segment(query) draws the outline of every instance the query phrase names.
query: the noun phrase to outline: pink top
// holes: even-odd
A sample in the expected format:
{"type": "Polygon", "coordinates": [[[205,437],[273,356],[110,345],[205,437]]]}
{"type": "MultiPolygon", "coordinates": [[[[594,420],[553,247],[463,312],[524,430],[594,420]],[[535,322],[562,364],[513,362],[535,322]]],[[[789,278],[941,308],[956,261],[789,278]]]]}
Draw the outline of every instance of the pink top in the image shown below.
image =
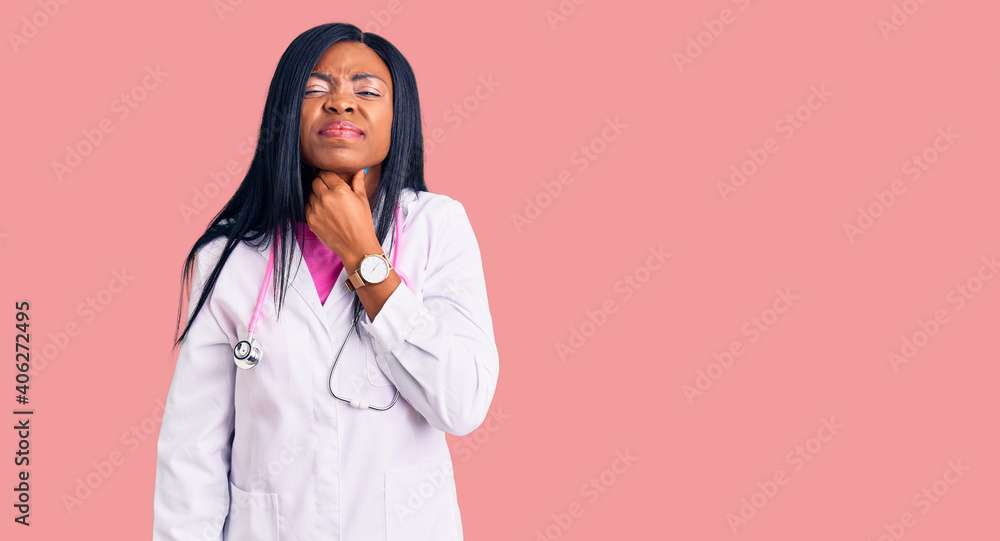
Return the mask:
{"type": "Polygon", "coordinates": [[[343,269],[343,265],[337,254],[325,246],[311,230],[308,225],[304,223],[305,231],[304,237],[298,236],[298,227],[296,232],[306,265],[315,284],[321,303],[325,303],[343,269]]]}

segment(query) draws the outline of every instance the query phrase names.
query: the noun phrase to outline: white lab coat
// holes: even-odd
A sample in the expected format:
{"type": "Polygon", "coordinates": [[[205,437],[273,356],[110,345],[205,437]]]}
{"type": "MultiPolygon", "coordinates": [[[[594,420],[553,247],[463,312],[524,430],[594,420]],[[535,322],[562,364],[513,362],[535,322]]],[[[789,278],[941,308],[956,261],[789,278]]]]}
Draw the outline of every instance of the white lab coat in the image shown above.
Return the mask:
{"type": "MultiPolygon", "coordinates": [[[[347,291],[344,271],[323,306],[304,260],[292,280],[278,322],[269,286],[255,334],[263,347],[263,359],[250,371],[235,367],[232,347],[244,338],[264,275],[270,244],[256,249],[242,242],[234,250],[180,348],[158,439],[154,503],[154,541],[231,540],[235,541],[400,540],[461,540],[463,536],[451,459],[444,432],[464,436],[483,423],[495,391],[499,366],[479,247],[463,205],[446,195],[405,189],[401,196],[401,246],[396,266],[409,281],[397,287],[372,322],[364,310],[337,366],[333,384],[339,395],[385,406],[399,388],[400,399],[389,411],[360,410],[332,397],[329,387],[331,365],[350,327],[352,292],[347,291]]],[[[191,299],[196,302],[211,269],[219,259],[226,240],[220,237],[198,252],[193,275],[191,299]]],[[[382,246],[392,261],[389,237],[382,246]]]]}

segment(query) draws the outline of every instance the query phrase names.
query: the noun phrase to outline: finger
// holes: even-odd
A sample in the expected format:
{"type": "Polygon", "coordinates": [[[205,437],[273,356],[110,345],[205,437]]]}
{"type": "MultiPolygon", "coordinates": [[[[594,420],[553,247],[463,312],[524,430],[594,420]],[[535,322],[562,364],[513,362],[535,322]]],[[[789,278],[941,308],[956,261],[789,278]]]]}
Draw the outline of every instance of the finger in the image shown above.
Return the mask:
{"type": "Polygon", "coordinates": [[[354,192],[363,198],[367,199],[366,186],[366,175],[368,168],[356,172],[352,179],[351,187],[354,192]]]}
{"type": "Polygon", "coordinates": [[[306,218],[313,217],[314,219],[318,211],[318,209],[322,208],[322,203],[320,197],[315,193],[311,193],[308,197],[308,202],[305,208],[306,218]]]}
{"type": "Polygon", "coordinates": [[[330,189],[328,185],[322,177],[323,176],[318,176],[311,182],[312,194],[316,194],[324,192],[330,189]]]}

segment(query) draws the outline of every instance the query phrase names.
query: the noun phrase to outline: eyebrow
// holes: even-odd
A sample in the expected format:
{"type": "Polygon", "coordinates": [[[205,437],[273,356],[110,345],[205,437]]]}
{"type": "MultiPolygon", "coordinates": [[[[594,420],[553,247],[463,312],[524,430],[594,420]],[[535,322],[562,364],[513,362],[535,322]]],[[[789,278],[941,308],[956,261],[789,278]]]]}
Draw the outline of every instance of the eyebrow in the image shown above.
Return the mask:
{"type": "MultiPolygon", "coordinates": [[[[387,85],[386,81],[379,77],[373,74],[367,73],[358,73],[351,76],[350,81],[355,81],[361,79],[372,78],[377,79],[387,85]]],[[[315,77],[323,80],[328,82],[332,84],[333,82],[331,76],[324,73],[314,72],[310,74],[310,77],[315,77]]]]}

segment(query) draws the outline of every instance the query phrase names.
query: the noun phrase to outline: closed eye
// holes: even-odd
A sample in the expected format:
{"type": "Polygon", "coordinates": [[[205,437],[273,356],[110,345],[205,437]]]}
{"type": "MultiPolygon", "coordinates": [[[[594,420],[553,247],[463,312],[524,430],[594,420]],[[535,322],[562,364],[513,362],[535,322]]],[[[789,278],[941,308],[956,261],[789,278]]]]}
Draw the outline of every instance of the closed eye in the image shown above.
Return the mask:
{"type": "MultiPolygon", "coordinates": [[[[375,97],[380,97],[381,95],[376,93],[364,91],[362,92],[358,92],[359,95],[367,95],[375,97]]],[[[316,93],[322,93],[326,92],[323,90],[310,90],[305,92],[306,95],[308,95],[316,93]]]]}

